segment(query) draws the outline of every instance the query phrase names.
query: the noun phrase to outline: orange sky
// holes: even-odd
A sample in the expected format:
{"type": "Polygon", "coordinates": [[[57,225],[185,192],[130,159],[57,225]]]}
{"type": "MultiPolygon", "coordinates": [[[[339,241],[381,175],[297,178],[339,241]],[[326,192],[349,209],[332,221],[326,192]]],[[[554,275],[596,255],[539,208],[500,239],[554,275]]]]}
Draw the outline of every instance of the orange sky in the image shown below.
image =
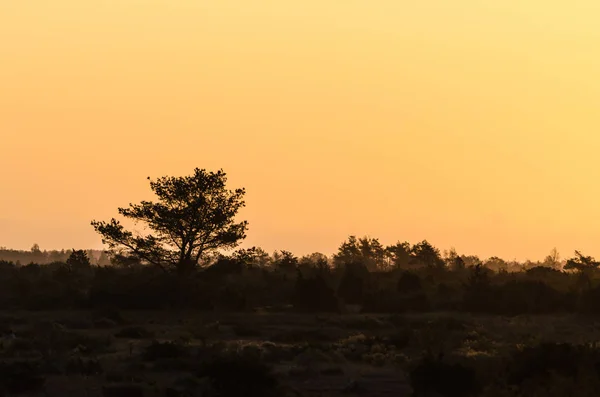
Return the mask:
{"type": "Polygon", "coordinates": [[[118,207],[148,197],[147,176],[190,174],[194,167],[226,170],[232,187],[247,187],[247,206],[241,215],[251,222],[246,245],[293,250],[297,255],[317,251],[332,253],[349,234],[378,236],[383,243],[427,239],[442,250],[454,246],[459,252],[519,259],[542,259],[555,245],[564,256],[577,249],[600,257],[600,111],[600,3],[594,0],[571,1],[397,0],[236,0],[205,1],[201,0],[54,0],[0,1],[0,246],[27,249],[35,242],[43,248],[101,247],[89,221],[110,219],[118,207]]]}

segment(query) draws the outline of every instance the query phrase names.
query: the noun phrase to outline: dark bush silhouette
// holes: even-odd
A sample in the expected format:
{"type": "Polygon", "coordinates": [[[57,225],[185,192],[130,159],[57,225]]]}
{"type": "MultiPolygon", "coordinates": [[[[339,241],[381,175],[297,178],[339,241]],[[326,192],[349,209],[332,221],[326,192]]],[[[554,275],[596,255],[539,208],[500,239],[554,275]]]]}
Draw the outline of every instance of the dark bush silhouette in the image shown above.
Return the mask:
{"type": "Polygon", "coordinates": [[[102,387],[102,392],[104,397],[144,397],[146,394],[143,386],[138,384],[120,383],[122,384],[116,384],[106,385],[102,387]]]}
{"type": "Polygon", "coordinates": [[[67,363],[65,369],[65,374],[75,374],[87,376],[93,376],[98,375],[103,373],[103,369],[102,366],[98,360],[79,357],[72,357],[67,363]]]}
{"type": "Polygon", "coordinates": [[[600,285],[592,288],[584,290],[581,295],[580,304],[580,311],[583,313],[596,315],[600,314],[600,285]]]}
{"type": "Polygon", "coordinates": [[[506,378],[508,383],[520,387],[530,387],[547,383],[556,375],[566,378],[574,379],[584,371],[593,372],[596,377],[600,376],[600,352],[597,348],[587,345],[573,345],[566,343],[544,343],[539,345],[527,347],[513,354],[507,366],[506,378]]]}
{"type": "Polygon", "coordinates": [[[229,397],[261,396],[268,397],[274,397],[279,395],[278,383],[277,378],[273,375],[269,366],[259,360],[234,354],[227,354],[214,357],[206,363],[202,364],[197,372],[197,376],[201,378],[205,377],[209,379],[213,388],[216,392],[218,396],[229,397]]]}
{"type": "Polygon", "coordinates": [[[231,274],[238,274],[248,267],[244,262],[237,258],[233,257],[225,256],[221,255],[216,261],[205,269],[204,270],[205,275],[224,276],[231,274]]]}
{"type": "Polygon", "coordinates": [[[38,392],[42,390],[45,383],[45,378],[42,374],[39,362],[29,361],[14,361],[10,362],[0,362],[0,390],[11,395],[18,395],[38,392]]]}
{"type": "Polygon", "coordinates": [[[143,355],[144,360],[149,361],[154,361],[162,359],[172,359],[186,357],[188,353],[185,348],[177,343],[173,342],[163,342],[153,341],[150,345],[145,348],[143,355]]]}
{"type": "Polygon", "coordinates": [[[140,326],[133,326],[131,327],[127,327],[122,329],[115,334],[115,337],[119,338],[138,339],[143,339],[148,338],[153,336],[153,333],[145,328],[140,326]]]}
{"type": "Polygon", "coordinates": [[[565,309],[567,303],[564,295],[540,281],[533,281],[526,280],[522,281],[511,281],[495,289],[497,295],[492,304],[491,302],[488,311],[507,315],[530,314],[540,314],[558,312],[565,309]]]}
{"type": "Polygon", "coordinates": [[[480,263],[471,268],[468,280],[464,286],[463,305],[465,310],[473,312],[484,312],[493,310],[493,308],[496,297],[490,278],[490,271],[485,268],[480,263]]]}
{"type": "Polygon", "coordinates": [[[66,261],[66,267],[70,272],[74,271],[78,271],[88,269],[91,267],[91,263],[86,251],[82,250],[73,250],[69,257],[66,261]]]}
{"type": "Polygon", "coordinates": [[[360,263],[346,265],[338,289],[338,296],[343,299],[344,303],[351,304],[358,304],[362,303],[368,271],[365,266],[360,263]]]}
{"type": "Polygon", "coordinates": [[[403,294],[418,293],[423,291],[421,280],[419,276],[412,272],[406,271],[401,274],[397,284],[397,291],[403,294]]]}
{"type": "Polygon", "coordinates": [[[439,357],[435,358],[430,355],[427,355],[411,369],[409,377],[414,397],[425,397],[436,395],[447,397],[462,397],[475,396],[480,389],[476,377],[476,373],[474,369],[458,364],[453,364],[447,363],[439,357]]]}
{"type": "Polygon", "coordinates": [[[307,278],[304,278],[301,272],[298,272],[296,283],[291,301],[294,308],[299,311],[320,312],[339,312],[340,308],[338,299],[334,291],[326,282],[323,277],[319,275],[307,278]]]}
{"type": "Polygon", "coordinates": [[[217,295],[213,300],[213,305],[217,310],[222,311],[232,311],[236,312],[248,310],[248,304],[243,292],[230,286],[225,286],[227,287],[222,288],[217,295]]]}

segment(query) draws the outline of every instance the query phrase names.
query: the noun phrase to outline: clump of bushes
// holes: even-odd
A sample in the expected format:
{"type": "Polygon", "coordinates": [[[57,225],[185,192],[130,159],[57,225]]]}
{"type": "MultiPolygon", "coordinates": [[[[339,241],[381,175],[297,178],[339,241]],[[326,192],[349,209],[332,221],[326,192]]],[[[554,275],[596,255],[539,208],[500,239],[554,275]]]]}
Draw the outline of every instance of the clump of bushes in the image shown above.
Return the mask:
{"type": "Polygon", "coordinates": [[[65,367],[65,372],[68,374],[79,374],[87,376],[91,376],[98,375],[103,373],[103,369],[101,363],[96,359],[89,359],[78,357],[73,357],[69,359],[65,367]]]}
{"type": "Polygon", "coordinates": [[[434,357],[428,354],[411,369],[409,374],[410,382],[413,392],[413,397],[425,397],[435,395],[446,397],[465,397],[476,396],[480,389],[474,369],[457,363],[449,363],[445,361],[440,357],[434,357]]]}
{"type": "Polygon", "coordinates": [[[340,312],[340,303],[333,289],[327,283],[322,275],[315,275],[305,279],[300,271],[298,274],[292,298],[292,304],[295,310],[303,312],[340,312]]]}
{"type": "Polygon", "coordinates": [[[123,328],[115,334],[116,339],[117,338],[140,339],[149,338],[153,336],[153,333],[145,328],[140,326],[131,326],[123,328]]]}
{"type": "Polygon", "coordinates": [[[514,353],[507,368],[507,374],[506,378],[508,383],[519,387],[526,388],[533,384],[548,384],[552,378],[557,376],[574,379],[586,372],[592,372],[596,377],[600,376],[600,349],[587,345],[573,345],[566,343],[544,343],[536,346],[526,347],[514,353]]]}
{"type": "Polygon", "coordinates": [[[45,382],[45,378],[42,374],[40,362],[28,360],[29,361],[22,361],[0,362],[0,389],[4,394],[15,395],[38,392],[43,389],[45,382]]]}
{"type": "Polygon", "coordinates": [[[202,364],[196,374],[200,378],[208,378],[217,396],[240,397],[253,396],[274,397],[279,395],[279,384],[277,379],[269,366],[260,360],[254,359],[237,354],[226,353],[214,357],[210,360],[202,364]]]}
{"type": "Polygon", "coordinates": [[[102,392],[104,397],[145,397],[145,389],[142,385],[134,384],[123,383],[121,384],[114,384],[104,385],[102,388],[102,392]]]}
{"type": "Polygon", "coordinates": [[[65,330],[60,324],[47,324],[30,330],[24,333],[29,337],[32,349],[33,348],[45,356],[51,356],[58,353],[77,350],[79,353],[89,355],[89,354],[105,352],[109,349],[112,344],[112,338],[98,335],[93,335],[82,332],[65,330]]]}
{"type": "Polygon", "coordinates": [[[241,337],[257,337],[261,336],[261,332],[260,331],[257,327],[253,327],[249,325],[241,324],[234,324],[232,327],[234,332],[236,336],[241,337]]]}
{"type": "Polygon", "coordinates": [[[155,361],[163,359],[174,359],[186,357],[188,356],[188,352],[185,347],[177,343],[169,341],[165,342],[152,341],[150,345],[145,348],[143,355],[144,360],[149,361],[155,361]]]}

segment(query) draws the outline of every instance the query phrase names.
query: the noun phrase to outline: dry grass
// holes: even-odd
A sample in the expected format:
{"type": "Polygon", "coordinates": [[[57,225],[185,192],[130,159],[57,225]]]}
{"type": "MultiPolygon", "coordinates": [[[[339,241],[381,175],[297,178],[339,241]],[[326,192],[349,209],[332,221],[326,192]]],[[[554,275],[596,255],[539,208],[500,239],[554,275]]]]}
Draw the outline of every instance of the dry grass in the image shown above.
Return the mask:
{"type": "Polygon", "coordinates": [[[375,395],[408,395],[404,372],[427,351],[439,352],[465,360],[481,362],[503,356],[520,346],[543,342],[563,342],[576,343],[595,342],[600,328],[600,321],[570,315],[526,317],[472,316],[466,314],[436,313],[399,316],[352,314],[325,316],[266,313],[220,314],[213,313],[150,311],[120,312],[123,324],[117,324],[113,318],[99,323],[94,312],[0,312],[0,327],[14,330],[18,339],[3,344],[0,354],[2,360],[25,358],[41,362],[51,359],[56,364],[54,369],[45,369],[47,396],[101,396],[103,387],[115,384],[135,384],[147,396],[163,396],[166,389],[183,376],[188,376],[198,354],[206,349],[213,351],[228,351],[262,360],[273,366],[281,381],[302,395],[309,395],[320,392],[324,395],[336,395],[349,385],[361,384],[375,395]],[[97,361],[103,369],[99,374],[66,374],[65,366],[74,356],[97,361]],[[177,346],[150,360],[143,358],[152,343],[177,346]],[[372,378],[380,376],[375,387],[372,378]]]}

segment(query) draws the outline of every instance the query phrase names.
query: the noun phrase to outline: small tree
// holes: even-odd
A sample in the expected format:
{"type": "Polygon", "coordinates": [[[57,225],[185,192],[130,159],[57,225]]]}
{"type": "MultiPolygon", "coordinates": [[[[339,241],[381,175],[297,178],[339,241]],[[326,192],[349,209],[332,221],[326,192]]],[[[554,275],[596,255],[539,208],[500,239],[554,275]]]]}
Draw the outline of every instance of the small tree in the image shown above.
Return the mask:
{"type": "Polygon", "coordinates": [[[298,257],[294,256],[292,252],[284,250],[274,252],[273,260],[275,268],[284,271],[296,271],[299,263],[298,257]]]}
{"type": "Polygon", "coordinates": [[[243,197],[246,191],[242,188],[231,191],[226,189],[227,176],[221,169],[215,173],[196,168],[191,176],[177,177],[162,177],[149,183],[151,188],[158,198],[158,202],[143,201],[139,204],[130,204],[129,208],[118,208],[119,214],[138,223],[142,223],[153,232],[147,235],[139,235],[127,230],[114,218],[109,222],[92,221],[92,225],[102,237],[103,242],[108,245],[112,253],[138,258],[145,263],[153,264],[166,271],[175,271],[181,275],[190,274],[198,265],[203,256],[221,249],[230,249],[236,247],[245,236],[247,221],[236,223],[234,219],[238,212],[245,204],[243,197]]]}
{"type": "Polygon", "coordinates": [[[508,263],[504,260],[496,256],[494,256],[489,258],[485,261],[484,266],[485,268],[493,270],[497,272],[507,272],[509,268],[508,263]]]}
{"type": "Polygon", "coordinates": [[[543,263],[543,266],[546,266],[551,268],[560,270],[561,264],[561,259],[557,249],[555,248],[554,247],[548,256],[547,255],[543,263]]]}
{"type": "Polygon", "coordinates": [[[458,254],[455,249],[456,248],[452,248],[448,251],[444,251],[444,260],[446,264],[446,267],[455,271],[460,271],[465,269],[465,261],[458,254]]]}
{"type": "Polygon", "coordinates": [[[73,249],[72,252],[66,262],[67,267],[69,271],[75,271],[83,269],[87,269],[91,267],[91,263],[88,254],[83,250],[77,250],[73,249]]]}

